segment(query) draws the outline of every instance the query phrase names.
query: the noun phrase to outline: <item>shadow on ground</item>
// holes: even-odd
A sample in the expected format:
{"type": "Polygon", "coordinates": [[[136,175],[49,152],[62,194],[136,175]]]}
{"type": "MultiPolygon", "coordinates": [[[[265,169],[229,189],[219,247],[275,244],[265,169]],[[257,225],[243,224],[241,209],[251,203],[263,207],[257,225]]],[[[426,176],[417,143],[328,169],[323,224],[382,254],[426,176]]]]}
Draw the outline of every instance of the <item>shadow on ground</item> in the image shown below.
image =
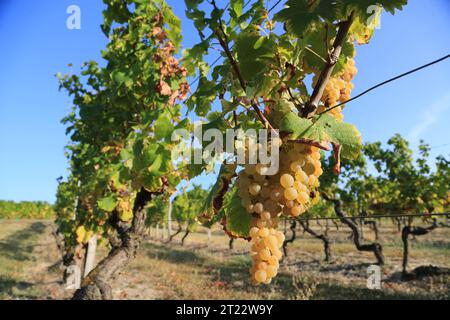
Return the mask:
{"type": "Polygon", "coordinates": [[[14,233],[0,242],[0,256],[5,258],[18,261],[33,260],[32,254],[34,247],[29,241],[38,234],[42,233],[45,229],[45,224],[41,222],[35,222],[29,226],[29,227],[14,233]]]}

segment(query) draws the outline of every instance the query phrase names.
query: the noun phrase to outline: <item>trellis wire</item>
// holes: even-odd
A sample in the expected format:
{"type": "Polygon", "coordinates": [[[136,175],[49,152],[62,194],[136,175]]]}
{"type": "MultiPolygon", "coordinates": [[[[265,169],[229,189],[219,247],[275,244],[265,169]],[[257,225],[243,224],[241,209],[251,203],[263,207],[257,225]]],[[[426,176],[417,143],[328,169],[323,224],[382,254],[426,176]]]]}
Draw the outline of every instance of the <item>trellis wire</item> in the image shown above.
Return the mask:
{"type": "Polygon", "coordinates": [[[450,217],[450,213],[423,213],[421,214],[406,214],[400,215],[402,214],[390,215],[378,215],[356,216],[347,216],[343,218],[339,217],[326,217],[304,218],[296,218],[295,220],[299,221],[303,221],[308,222],[306,221],[325,220],[332,220],[353,219],[370,219],[387,218],[408,217],[406,218],[413,217],[426,217],[443,216],[448,218],[450,217]]]}

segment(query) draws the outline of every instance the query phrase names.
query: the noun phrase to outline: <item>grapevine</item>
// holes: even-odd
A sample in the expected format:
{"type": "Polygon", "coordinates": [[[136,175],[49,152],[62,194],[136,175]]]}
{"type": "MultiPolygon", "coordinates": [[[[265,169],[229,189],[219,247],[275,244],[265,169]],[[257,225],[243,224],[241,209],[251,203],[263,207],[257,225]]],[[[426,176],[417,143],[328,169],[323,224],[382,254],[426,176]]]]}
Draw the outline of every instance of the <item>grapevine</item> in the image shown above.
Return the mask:
{"type": "MultiPolygon", "coordinates": [[[[234,238],[243,238],[251,241],[252,279],[253,284],[270,283],[278,271],[284,237],[277,229],[279,220],[298,217],[309,211],[319,200],[323,152],[333,147],[335,172],[339,172],[340,159],[357,160],[362,147],[361,137],[356,127],[343,121],[342,109],[336,108],[328,113],[319,113],[349,98],[353,87],[355,44],[368,43],[373,33],[373,23],[369,26],[366,5],[353,1],[321,1],[313,5],[303,0],[287,0],[279,12],[272,12],[277,6],[267,9],[264,1],[256,0],[244,5],[244,0],[233,0],[222,10],[214,0],[209,1],[211,12],[207,10],[203,0],[186,1],[187,16],[192,19],[200,38],[199,43],[181,52],[181,22],[164,1],[105,0],[106,7],[102,30],[109,40],[102,55],[106,62],[104,67],[93,61],[85,63],[81,75],[59,75],[61,85],[73,98],[74,109],[64,120],[71,140],[66,154],[70,162],[70,175],[66,181],[60,181],[56,207],[60,232],[64,234],[67,250],[76,250],[79,257],[89,237],[96,235],[111,245],[111,252],[84,281],[76,297],[85,298],[94,292],[103,299],[111,298],[110,280],[114,273],[122,268],[135,256],[144,232],[145,224],[157,224],[164,215],[154,212],[165,206],[181,182],[211,171],[214,165],[205,160],[198,164],[188,160],[174,161],[174,152],[180,144],[172,138],[176,130],[195,131],[188,115],[198,115],[202,129],[214,129],[224,135],[230,129],[237,131],[273,129],[270,138],[279,148],[279,165],[276,174],[268,174],[269,165],[259,159],[251,163],[224,163],[213,186],[207,196],[194,204],[200,208],[197,217],[190,215],[182,218],[190,225],[220,221],[227,234],[234,238]],[[223,60],[212,69],[206,62],[210,49],[222,51],[223,60]],[[187,76],[196,76],[199,85],[191,91],[187,76]],[[312,93],[306,86],[305,80],[311,73],[314,77],[312,93]],[[220,108],[212,108],[215,102],[220,102],[220,108]],[[188,112],[182,111],[181,101],[188,112]]],[[[380,7],[391,13],[402,8],[406,0],[380,0],[380,7]]],[[[184,209],[185,195],[178,195],[177,206],[184,209]]],[[[196,147],[190,145],[187,153],[196,153],[196,147]]],[[[230,156],[236,160],[236,152],[232,151],[230,156]]]]}

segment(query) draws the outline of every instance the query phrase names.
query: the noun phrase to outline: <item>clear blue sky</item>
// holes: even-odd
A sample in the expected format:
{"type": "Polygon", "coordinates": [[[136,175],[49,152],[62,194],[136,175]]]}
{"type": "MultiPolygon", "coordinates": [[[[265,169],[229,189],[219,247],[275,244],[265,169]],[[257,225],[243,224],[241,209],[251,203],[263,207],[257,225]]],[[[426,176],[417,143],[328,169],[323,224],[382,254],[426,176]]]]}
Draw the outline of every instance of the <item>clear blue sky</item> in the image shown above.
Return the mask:
{"type": "MultiPolygon", "coordinates": [[[[67,164],[63,154],[67,138],[60,120],[70,109],[70,100],[64,92],[58,92],[58,83],[53,74],[70,71],[68,64],[73,63],[73,72],[78,72],[82,62],[92,59],[100,60],[100,50],[105,46],[106,40],[100,30],[103,4],[102,0],[44,0],[40,1],[18,0],[0,0],[0,38],[2,42],[0,59],[0,199],[18,200],[45,200],[53,202],[55,198],[56,178],[67,175],[67,164]],[[81,8],[82,30],[68,30],[66,26],[66,8],[74,3],[81,8]]],[[[385,141],[397,132],[408,138],[415,147],[420,138],[437,147],[432,150],[433,155],[450,153],[450,59],[442,63],[391,84],[369,94],[350,104],[345,112],[346,120],[357,125],[366,141],[385,141]]],[[[446,0],[411,0],[409,5],[395,16],[383,15],[381,26],[368,46],[358,47],[356,60],[359,71],[355,81],[355,94],[380,81],[444,55],[450,53],[450,2],[446,0]]],[[[196,32],[184,15],[184,0],[167,0],[183,20],[184,46],[189,47],[198,40],[196,32]]],[[[213,177],[199,179],[206,184],[212,182],[213,177]]]]}

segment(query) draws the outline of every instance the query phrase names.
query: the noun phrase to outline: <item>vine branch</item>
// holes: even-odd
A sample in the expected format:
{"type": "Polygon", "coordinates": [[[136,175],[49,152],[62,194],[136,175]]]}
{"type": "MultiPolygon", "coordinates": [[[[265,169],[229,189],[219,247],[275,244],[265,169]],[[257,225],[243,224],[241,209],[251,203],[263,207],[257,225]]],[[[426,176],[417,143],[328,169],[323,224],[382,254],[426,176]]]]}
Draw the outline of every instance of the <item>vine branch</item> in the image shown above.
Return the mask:
{"type": "MultiPolygon", "coordinates": [[[[241,87],[246,93],[247,86],[245,81],[243,77],[239,66],[237,62],[233,56],[227,40],[227,36],[224,30],[222,22],[220,18],[218,20],[219,28],[214,31],[215,34],[218,39],[220,44],[224,51],[237,77],[241,87]]],[[[259,108],[257,100],[253,98],[249,101],[252,107],[256,113],[258,117],[265,127],[272,129],[274,129],[268,120],[264,115],[259,108]]],[[[210,3],[213,5],[216,10],[218,10],[217,6],[214,0],[210,3]]]]}
{"type": "Polygon", "coordinates": [[[312,117],[315,113],[317,109],[319,103],[323,95],[326,86],[337,62],[338,62],[342,49],[344,42],[347,37],[350,28],[353,22],[354,18],[354,12],[352,12],[346,21],[341,21],[338,32],[327,58],[327,62],[324,67],[320,75],[317,83],[309,100],[303,109],[302,116],[307,118],[312,117]]]}

